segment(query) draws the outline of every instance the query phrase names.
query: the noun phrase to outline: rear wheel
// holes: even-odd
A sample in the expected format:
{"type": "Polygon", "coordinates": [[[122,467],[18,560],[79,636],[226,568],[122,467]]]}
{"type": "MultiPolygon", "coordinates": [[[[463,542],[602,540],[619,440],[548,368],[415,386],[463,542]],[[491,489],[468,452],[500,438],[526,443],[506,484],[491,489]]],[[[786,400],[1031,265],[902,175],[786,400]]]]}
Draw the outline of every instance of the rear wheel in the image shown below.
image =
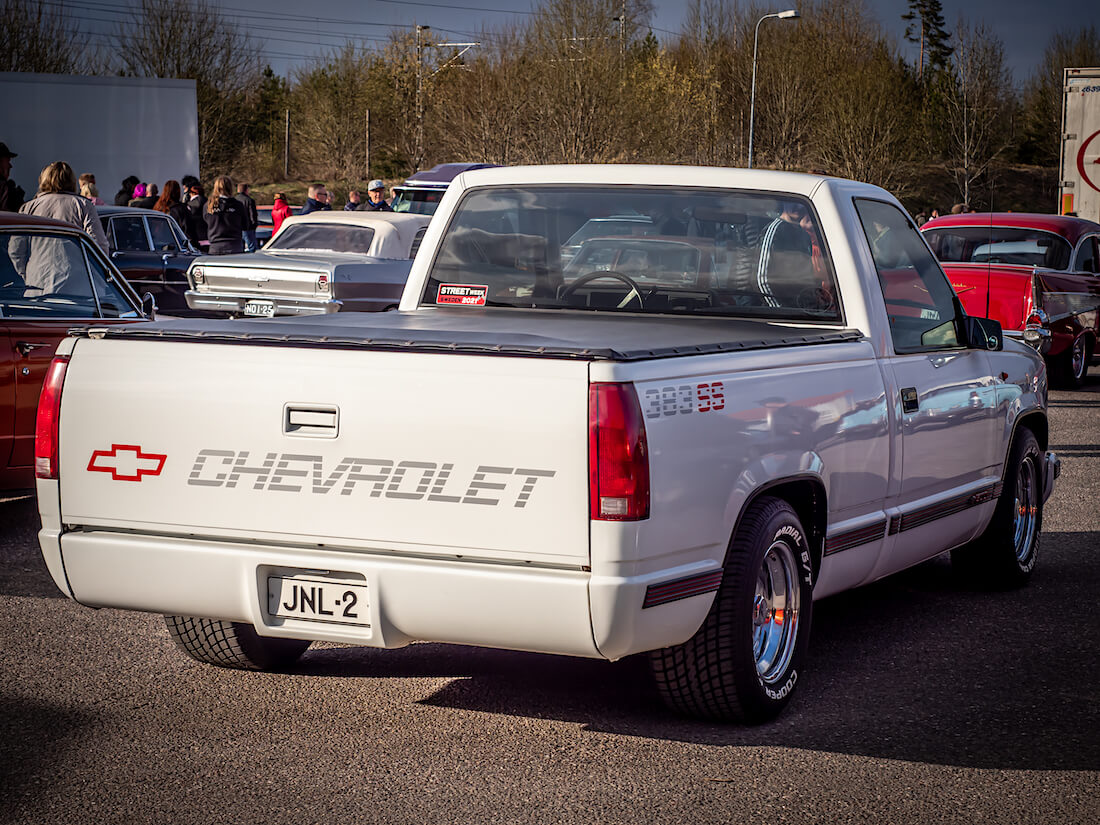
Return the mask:
{"type": "Polygon", "coordinates": [[[1027,583],[1038,558],[1042,521],[1042,454],[1036,438],[1030,430],[1022,427],[1015,436],[1006,468],[1002,491],[989,525],[980,537],[968,545],[952,551],[952,566],[969,582],[1001,589],[1019,587],[1027,583]]]}
{"type": "Polygon", "coordinates": [[[1075,389],[1081,387],[1085,382],[1091,357],[1091,348],[1089,339],[1087,335],[1081,335],[1074,341],[1072,346],[1061,355],[1057,367],[1055,376],[1060,387],[1068,389],[1075,389]]]}
{"type": "Polygon", "coordinates": [[[785,501],[767,497],[753,504],[742,520],[728,553],[723,580],[707,618],[694,636],[682,644],[651,652],[650,661],[659,694],[671,708],[687,715],[714,720],[756,724],[775,718],[786,706],[800,678],[808,642],[812,603],[812,574],[808,542],[797,515],[785,501]]]}
{"type": "Polygon", "coordinates": [[[279,670],[288,667],[298,660],[310,645],[308,640],[282,639],[261,637],[250,624],[200,618],[175,616],[164,616],[167,628],[176,645],[185,653],[197,661],[221,667],[257,671],[279,670]]]}

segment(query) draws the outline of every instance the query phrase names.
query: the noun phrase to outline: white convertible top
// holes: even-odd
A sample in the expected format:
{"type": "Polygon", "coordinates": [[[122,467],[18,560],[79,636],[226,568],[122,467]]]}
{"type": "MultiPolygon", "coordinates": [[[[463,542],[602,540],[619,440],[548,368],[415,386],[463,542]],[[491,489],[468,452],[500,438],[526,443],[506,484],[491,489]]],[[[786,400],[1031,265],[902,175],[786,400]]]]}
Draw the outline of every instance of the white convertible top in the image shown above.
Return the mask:
{"type": "Polygon", "coordinates": [[[408,258],[416,233],[430,222],[431,216],[418,214],[372,211],[329,211],[325,210],[287,217],[272,240],[283,234],[289,226],[305,224],[338,224],[371,227],[375,233],[370,255],[381,258],[408,258]]]}

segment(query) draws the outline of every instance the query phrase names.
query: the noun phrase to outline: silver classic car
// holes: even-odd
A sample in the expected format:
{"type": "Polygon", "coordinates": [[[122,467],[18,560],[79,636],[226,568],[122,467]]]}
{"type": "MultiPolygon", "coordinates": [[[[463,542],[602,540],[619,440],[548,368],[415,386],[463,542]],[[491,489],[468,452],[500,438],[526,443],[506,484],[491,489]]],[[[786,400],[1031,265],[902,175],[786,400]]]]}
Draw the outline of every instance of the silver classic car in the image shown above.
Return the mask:
{"type": "Polygon", "coordinates": [[[185,297],[191,310],[220,311],[233,316],[266,317],[331,313],[339,311],[381,311],[397,307],[416,252],[431,216],[382,212],[325,212],[286,218],[278,233],[257,253],[198,257],[187,272],[190,285],[185,297]]]}

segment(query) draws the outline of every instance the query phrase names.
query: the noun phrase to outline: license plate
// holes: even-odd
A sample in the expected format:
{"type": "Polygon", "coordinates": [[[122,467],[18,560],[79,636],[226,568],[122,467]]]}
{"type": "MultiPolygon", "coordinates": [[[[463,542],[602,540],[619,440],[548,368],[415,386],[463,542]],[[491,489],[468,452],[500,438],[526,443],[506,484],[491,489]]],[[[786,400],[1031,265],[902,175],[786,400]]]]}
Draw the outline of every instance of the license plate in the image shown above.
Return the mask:
{"type": "Polygon", "coordinates": [[[353,584],[339,581],[270,576],[268,580],[268,612],[273,616],[320,622],[370,627],[368,589],[367,584],[353,584]]]}
{"type": "Polygon", "coordinates": [[[250,301],[244,305],[242,313],[247,316],[274,317],[275,308],[273,302],[267,301],[250,301]]]}

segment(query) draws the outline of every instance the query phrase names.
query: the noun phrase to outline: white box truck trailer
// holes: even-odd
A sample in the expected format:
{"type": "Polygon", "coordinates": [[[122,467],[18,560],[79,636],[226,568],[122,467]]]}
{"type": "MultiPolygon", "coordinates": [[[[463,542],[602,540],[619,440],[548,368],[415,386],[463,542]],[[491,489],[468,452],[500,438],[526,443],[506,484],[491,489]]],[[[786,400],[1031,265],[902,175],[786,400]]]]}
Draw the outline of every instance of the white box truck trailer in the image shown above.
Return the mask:
{"type": "Polygon", "coordinates": [[[1088,68],[1065,68],[1063,85],[1062,146],[1059,177],[1060,185],[1059,212],[1063,214],[1072,213],[1100,223],[1100,67],[1088,68]]]}
{"type": "Polygon", "coordinates": [[[39,173],[49,163],[60,159],[68,162],[76,173],[95,173],[100,196],[111,204],[123,178],[133,175],[162,187],[165,180],[200,174],[195,80],[86,76],[8,72],[0,72],[0,98],[4,103],[4,115],[0,122],[0,140],[18,155],[11,178],[25,190],[27,199],[34,197],[39,173]]]}

